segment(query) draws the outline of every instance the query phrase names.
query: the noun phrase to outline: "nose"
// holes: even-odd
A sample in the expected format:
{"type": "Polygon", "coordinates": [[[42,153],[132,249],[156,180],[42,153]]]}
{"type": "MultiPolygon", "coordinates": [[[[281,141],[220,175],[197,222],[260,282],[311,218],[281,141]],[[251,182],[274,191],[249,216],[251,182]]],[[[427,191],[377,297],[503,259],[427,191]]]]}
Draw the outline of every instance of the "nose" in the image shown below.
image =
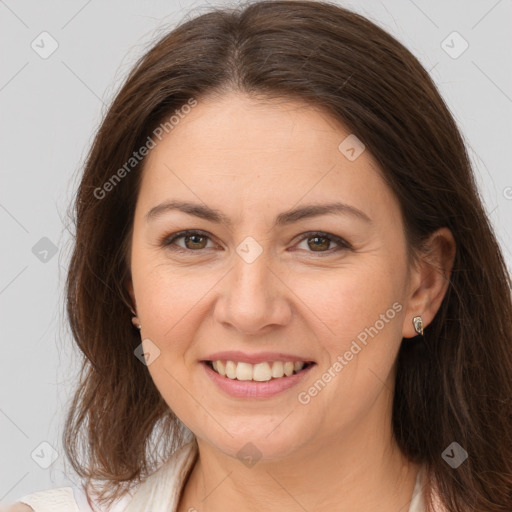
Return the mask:
{"type": "Polygon", "coordinates": [[[263,254],[250,264],[241,258],[236,258],[234,267],[223,282],[222,294],[216,303],[215,316],[217,321],[238,331],[243,334],[256,334],[268,330],[271,326],[275,327],[288,325],[293,312],[290,299],[293,294],[276,267],[272,269],[271,262],[263,254]]]}

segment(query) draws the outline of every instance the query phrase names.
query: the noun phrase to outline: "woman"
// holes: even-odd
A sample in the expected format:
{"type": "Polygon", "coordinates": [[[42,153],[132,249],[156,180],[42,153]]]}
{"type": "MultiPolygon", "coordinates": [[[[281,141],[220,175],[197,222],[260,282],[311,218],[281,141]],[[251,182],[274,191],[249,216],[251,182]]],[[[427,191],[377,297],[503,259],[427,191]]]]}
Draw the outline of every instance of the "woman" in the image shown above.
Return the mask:
{"type": "Polygon", "coordinates": [[[156,44],[138,63],[108,111],[91,149],[76,200],[76,243],[68,275],[68,311],[75,340],[84,354],[83,374],[67,419],[64,441],[69,461],[84,480],[84,488],[48,490],[22,497],[12,510],[47,510],[48,503],[83,510],[169,511],[276,510],[483,511],[509,511],[512,507],[512,373],[510,281],[500,249],[480,201],[461,134],[427,72],[402,44],[366,19],[334,4],[303,1],[262,1],[236,9],[217,9],[182,24],[156,44]]]}

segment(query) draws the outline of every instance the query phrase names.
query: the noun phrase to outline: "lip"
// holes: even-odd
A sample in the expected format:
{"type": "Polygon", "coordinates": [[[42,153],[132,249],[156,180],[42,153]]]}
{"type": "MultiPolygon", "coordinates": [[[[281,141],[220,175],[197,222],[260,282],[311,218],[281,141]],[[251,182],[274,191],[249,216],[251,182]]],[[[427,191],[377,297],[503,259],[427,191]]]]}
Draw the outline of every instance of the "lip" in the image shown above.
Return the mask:
{"type": "Polygon", "coordinates": [[[249,354],[239,351],[224,351],[213,353],[201,361],[215,361],[220,360],[225,361],[230,360],[236,362],[244,362],[254,364],[265,362],[281,361],[282,362],[316,362],[314,360],[291,354],[271,352],[262,352],[253,354],[249,354]]]}
{"type": "Polygon", "coordinates": [[[212,369],[203,360],[200,364],[204,369],[207,375],[220,390],[232,397],[241,398],[262,399],[272,397],[289,389],[295,386],[305,378],[316,364],[312,364],[305,369],[293,375],[261,382],[251,381],[240,381],[236,379],[230,379],[219,374],[212,369]]]}

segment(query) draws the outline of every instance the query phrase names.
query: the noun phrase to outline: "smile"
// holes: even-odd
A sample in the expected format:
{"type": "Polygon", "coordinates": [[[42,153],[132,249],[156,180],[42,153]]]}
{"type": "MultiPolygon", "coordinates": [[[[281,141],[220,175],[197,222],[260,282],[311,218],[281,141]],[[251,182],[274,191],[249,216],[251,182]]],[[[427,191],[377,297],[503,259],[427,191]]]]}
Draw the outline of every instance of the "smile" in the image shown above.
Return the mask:
{"type": "Polygon", "coordinates": [[[275,362],[263,362],[255,364],[251,364],[246,362],[239,362],[228,360],[217,360],[215,361],[204,361],[207,365],[220,375],[229,379],[241,381],[250,381],[263,382],[291,376],[312,365],[314,363],[301,361],[291,362],[273,361],[275,362]]]}
{"type": "Polygon", "coordinates": [[[268,362],[259,362],[255,364],[226,360],[214,361],[204,360],[200,363],[207,377],[223,394],[240,399],[267,399],[280,394],[295,387],[304,380],[317,364],[313,362],[284,362],[280,361],[268,362]],[[224,371],[225,375],[221,375],[220,371],[224,371]]]}

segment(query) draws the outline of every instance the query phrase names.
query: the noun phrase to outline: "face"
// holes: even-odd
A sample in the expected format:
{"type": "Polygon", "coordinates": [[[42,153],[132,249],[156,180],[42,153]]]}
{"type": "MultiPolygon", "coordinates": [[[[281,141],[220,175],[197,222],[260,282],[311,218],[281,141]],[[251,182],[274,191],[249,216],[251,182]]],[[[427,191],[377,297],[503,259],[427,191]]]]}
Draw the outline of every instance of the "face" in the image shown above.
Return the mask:
{"type": "Polygon", "coordinates": [[[382,431],[390,413],[395,360],[403,334],[404,313],[409,292],[409,271],[403,225],[397,200],[382,179],[372,155],[347,136],[351,133],[325,112],[294,101],[258,101],[236,93],[201,101],[156,145],[147,158],[135,212],[131,251],[131,288],[146,352],[152,353],[148,369],[156,386],[171,409],[201,440],[234,457],[250,441],[266,459],[274,459],[312,450],[324,443],[349,438],[355,431],[382,431]],[[229,376],[218,375],[205,361],[219,360],[229,376]],[[191,203],[188,212],[170,206],[170,202],[191,203]],[[294,375],[279,377],[291,364],[298,361],[294,375]],[[335,203],[343,205],[329,212],[319,210],[335,203]],[[300,362],[313,363],[300,370],[300,362]]]}

